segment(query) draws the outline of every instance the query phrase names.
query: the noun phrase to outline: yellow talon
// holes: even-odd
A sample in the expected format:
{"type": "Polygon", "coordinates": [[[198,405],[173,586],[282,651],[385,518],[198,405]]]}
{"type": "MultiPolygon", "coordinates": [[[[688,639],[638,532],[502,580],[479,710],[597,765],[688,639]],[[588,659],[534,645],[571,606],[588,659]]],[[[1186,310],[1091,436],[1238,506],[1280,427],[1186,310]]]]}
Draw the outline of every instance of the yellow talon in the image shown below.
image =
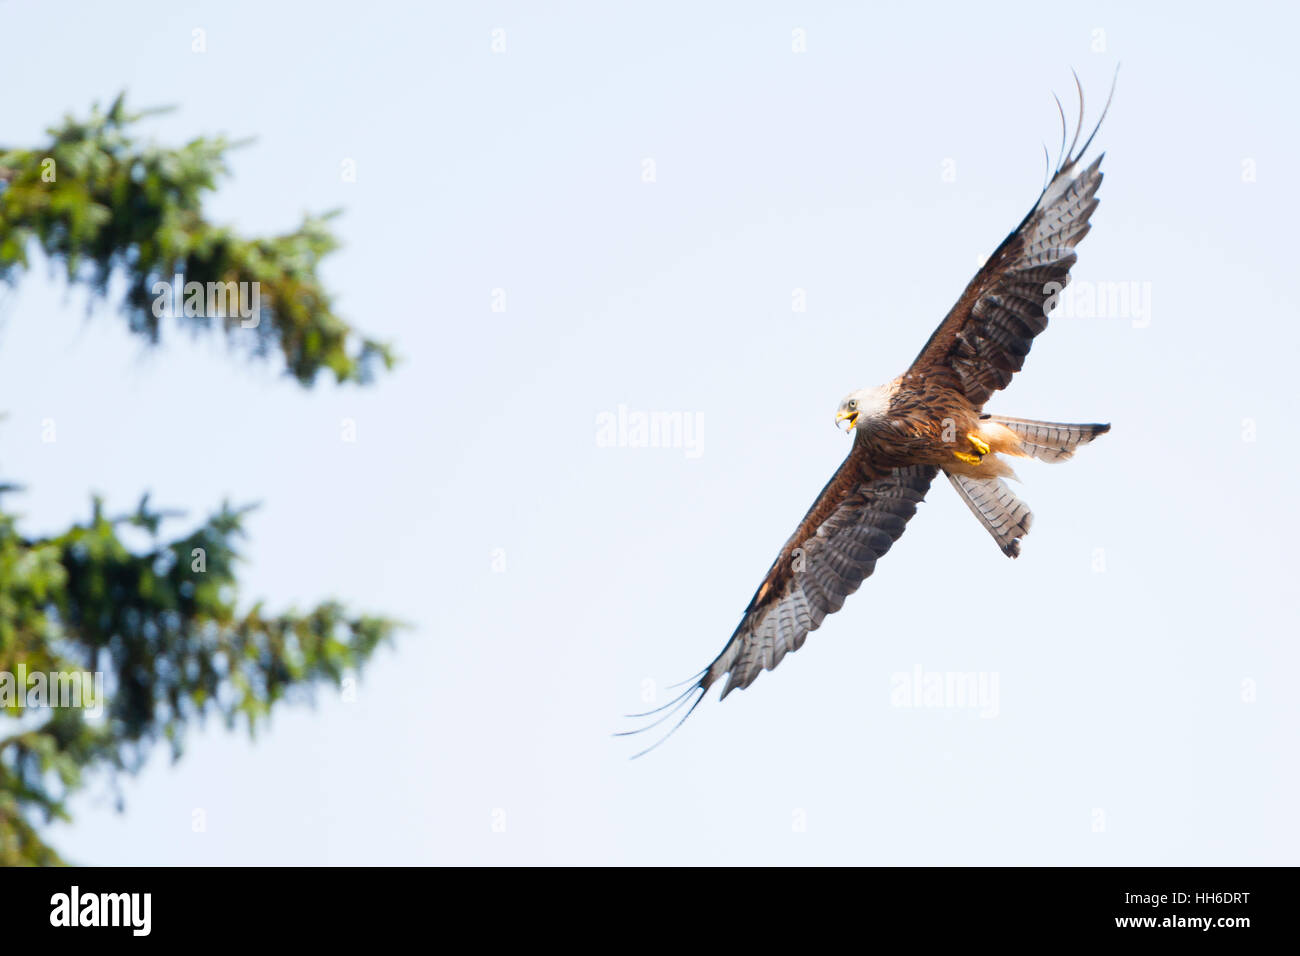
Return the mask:
{"type": "Polygon", "coordinates": [[[968,434],[968,440],[981,456],[986,455],[990,453],[990,446],[976,435],[968,434]]]}
{"type": "Polygon", "coordinates": [[[961,452],[954,452],[955,457],[962,461],[972,465],[980,465],[982,460],[980,456],[961,452]]]}

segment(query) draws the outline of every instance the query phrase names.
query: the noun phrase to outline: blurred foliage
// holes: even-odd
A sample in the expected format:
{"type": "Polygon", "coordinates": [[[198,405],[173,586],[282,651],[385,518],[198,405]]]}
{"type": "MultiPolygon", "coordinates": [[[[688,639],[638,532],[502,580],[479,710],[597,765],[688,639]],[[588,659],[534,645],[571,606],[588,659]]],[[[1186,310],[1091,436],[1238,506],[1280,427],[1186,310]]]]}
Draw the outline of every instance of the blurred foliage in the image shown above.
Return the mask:
{"type": "Polygon", "coordinates": [[[368,382],[378,367],[391,368],[395,360],[391,347],[360,335],[333,311],[331,298],[317,277],[318,264],[339,245],[327,226],[332,214],[307,218],[296,231],[272,238],[246,238],[204,219],[200,201],[228,171],[224,156],[235,145],[222,138],[198,138],[178,149],[139,144],[131,130],[147,113],[128,113],[121,95],[106,113],[96,108],[85,122],[68,117],[62,126],[49,130],[50,143],[31,149],[0,148],[0,282],[29,267],[32,245],[63,265],[68,281],[84,283],[100,298],[106,298],[113,275],[126,278],[125,309],[131,330],[157,343],[162,330],[154,312],[155,284],[183,274],[185,282],[260,283],[261,322],[254,328],[241,328],[239,317],[178,316],[176,321],[202,331],[220,320],[230,342],[261,357],[279,348],[289,372],[304,384],[311,384],[320,370],[327,369],[340,382],[368,382]]]}
{"type": "MultiPolygon", "coordinates": [[[[0,865],[63,864],[63,857],[40,837],[40,827],[68,818],[68,799],[98,770],[115,787],[118,774],[138,772],[157,743],[165,743],[174,759],[180,757],[186,728],[212,717],[256,732],[277,702],[309,699],[318,685],[340,686],[398,626],[388,618],[348,614],[340,604],[328,601],[307,612],[267,613],[260,604],[239,612],[236,544],[247,509],[223,508],[186,536],[166,541],[161,530],[167,515],[150,507],[147,494],[133,513],[111,519],[96,498],[89,520],[50,537],[26,538],[5,506],[15,486],[0,484],[0,678],[8,674],[13,689],[17,673],[103,673],[103,714],[77,707],[27,707],[27,687],[0,698],[0,865]]],[[[125,274],[131,329],[157,344],[160,328],[149,307],[152,282],[181,270],[188,280],[258,280],[275,305],[258,330],[257,355],[278,344],[293,375],[306,386],[324,366],[340,381],[366,381],[374,359],[391,365],[388,349],[364,339],[356,352],[345,351],[352,330],[333,314],[315,273],[319,258],[336,246],[320,220],[310,220],[297,233],[272,239],[243,239],[203,221],[197,201],[222,172],[225,141],[198,140],[177,151],[135,147],[124,130],[140,117],[127,115],[120,98],[108,112],[53,130],[54,142],[44,149],[0,151],[0,282],[11,282],[27,265],[31,243],[65,266],[67,277],[105,297],[111,276],[125,274]],[[42,160],[55,159],[57,178],[42,178],[42,160]]],[[[228,335],[249,334],[235,319],[224,326],[228,335]]]]}

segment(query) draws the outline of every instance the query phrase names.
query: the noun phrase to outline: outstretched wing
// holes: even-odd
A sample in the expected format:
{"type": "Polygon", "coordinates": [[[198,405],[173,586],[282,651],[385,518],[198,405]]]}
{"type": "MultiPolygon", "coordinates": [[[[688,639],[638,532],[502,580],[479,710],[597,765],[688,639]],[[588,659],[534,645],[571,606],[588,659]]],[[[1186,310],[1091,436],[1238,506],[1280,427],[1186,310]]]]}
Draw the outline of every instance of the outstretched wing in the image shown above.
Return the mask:
{"type": "Polygon", "coordinates": [[[1080,170],[1079,163],[1100,126],[1101,119],[1079,152],[1074,152],[1082,125],[1083,102],[1080,88],[1080,122],[1069,150],[1063,150],[1061,162],[1032,209],[985,263],[917,357],[906,375],[917,378],[940,379],[960,392],[978,408],[986,402],[994,391],[1004,388],[1023,364],[1034,338],[1046,328],[1049,304],[1068,282],[1070,269],[1077,259],[1073,249],[1090,229],[1090,217],[1100,201],[1095,197],[1103,177],[1099,169],[1102,157],[1080,170]]]}
{"type": "Polygon", "coordinates": [[[644,731],[667,719],[694,697],[681,725],[712,685],[728,675],[721,699],[737,688],[747,688],[763,670],[774,669],[786,654],[801,647],[809,632],[816,629],[828,614],[834,613],[873,571],[876,563],[900,536],[938,471],[935,466],[912,466],[877,473],[864,463],[862,453],[855,449],[827,484],[769,570],[724,649],[683,693],[656,712],[668,712],[644,731]]]}

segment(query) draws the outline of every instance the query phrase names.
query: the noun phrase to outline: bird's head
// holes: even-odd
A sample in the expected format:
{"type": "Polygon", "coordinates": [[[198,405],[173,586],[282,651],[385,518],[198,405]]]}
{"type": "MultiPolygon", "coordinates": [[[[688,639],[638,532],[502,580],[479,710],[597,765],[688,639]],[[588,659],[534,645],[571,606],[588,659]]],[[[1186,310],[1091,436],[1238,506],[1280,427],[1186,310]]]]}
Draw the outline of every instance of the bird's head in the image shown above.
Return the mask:
{"type": "Polygon", "coordinates": [[[836,421],[837,427],[843,427],[846,432],[854,429],[864,422],[883,417],[889,408],[890,386],[882,386],[877,388],[860,389],[846,396],[837,408],[836,421]]]}

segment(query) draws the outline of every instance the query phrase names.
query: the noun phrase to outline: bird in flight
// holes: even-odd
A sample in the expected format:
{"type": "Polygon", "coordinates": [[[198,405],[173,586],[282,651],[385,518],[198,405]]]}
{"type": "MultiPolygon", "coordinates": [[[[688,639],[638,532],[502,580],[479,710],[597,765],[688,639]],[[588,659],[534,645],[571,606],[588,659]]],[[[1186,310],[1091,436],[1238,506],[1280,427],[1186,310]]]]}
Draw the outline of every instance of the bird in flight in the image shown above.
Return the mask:
{"type": "Polygon", "coordinates": [[[985,413],[983,405],[1021,369],[1034,338],[1047,328],[1048,317],[1076,259],[1074,248],[1088,232],[1102,178],[1101,156],[1086,166],[1080,165],[1110,105],[1109,97],[1095,128],[1076,153],[1083,122],[1083,93],[1076,76],[1081,111],[1072,142],[1065,148],[1065,122],[1062,114],[1062,148],[1055,169],[1030,212],[986,261],[907,370],[887,384],[850,393],[837,407],[836,424],[855,435],[851,450],[781,550],[724,648],[706,669],[687,681],[687,689],[663,706],[633,718],[663,715],[647,726],[621,735],[641,733],[669,719],[689,703],[689,707],[665,737],[636,756],[655,748],[684,722],[714,684],[727,678],[721,697],[750,686],[763,670],[772,670],[855,591],[903,532],[935,478],[942,472],[1004,553],[1015,559],[1033,515],[1002,479],[1015,474],[999,455],[1057,462],[1070,458],[1077,448],[1109,430],[1109,424],[1064,424],[985,413]]]}

